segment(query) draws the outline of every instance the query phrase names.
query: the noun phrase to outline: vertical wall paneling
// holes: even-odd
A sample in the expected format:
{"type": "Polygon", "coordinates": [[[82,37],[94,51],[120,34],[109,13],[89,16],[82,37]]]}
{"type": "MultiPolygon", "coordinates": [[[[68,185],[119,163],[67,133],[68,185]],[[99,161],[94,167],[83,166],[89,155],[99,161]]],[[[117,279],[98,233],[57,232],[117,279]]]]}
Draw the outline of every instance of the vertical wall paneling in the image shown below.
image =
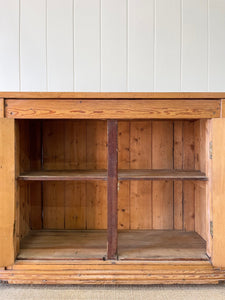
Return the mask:
{"type": "Polygon", "coordinates": [[[159,0],[155,2],[156,7],[155,8],[155,35],[156,33],[155,40],[156,44],[155,47],[155,91],[180,91],[180,56],[181,22],[181,6],[180,8],[181,2],[180,0],[159,0]]]}
{"type": "Polygon", "coordinates": [[[101,3],[101,68],[101,91],[114,91],[121,92],[127,90],[127,4],[127,0],[103,0],[101,3]]]}
{"type": "Polygon", "coordinates": [[[100,0],[74,0],[74,69],[75,91],[100,91],[100,0]]]}
{"type": "Polygon", "coordinates": [[[0,91],[19,91],[19,0],[11,0],[3,1],[5,0],[0,0],[0,54],[0,91]]]}
{"type": "Polygon", "coordinates": [[[225,91],[225,60],[224,56],[225,50],[225,37],[224,33],[225,23],[225,0],[209,0],[209,90],[214,91],[225,91]]]}
{"type": "Polygon", "coordinates": [[[47,86],[46,77],[46,0],[22,0],[21,3],[20,31],[20,54],[21,76],[21,91],[45,91],[47,86]]]}
{"type": "Polygon", "coordinates": [[[207,1],[203,0],[183,0],[183,18],[182,27],[183,31],[182,46],[182,85],[181,89],[184,91],[207,91],[208,85],[208,52],[207,47],[208,43],[207,34],[207,15],[208,11],[207,6],[207,1]]]}
{"type": "Polygon", "coordinates": [[[47,3],[47,75],[48,91],[73,91],[73,84],[74,80],[73,75],[73,0],[62,1],[64,0],[48,0],[47,3]]]}
{"type": "Polygon", "coordinates": [[[129,91],[141,91],[139,92],[152,91],[153,89],[154,63],[153,59],[154,43],[154,0],[130,0],[128,7],[128,75],[128,85],[129,91]]]}

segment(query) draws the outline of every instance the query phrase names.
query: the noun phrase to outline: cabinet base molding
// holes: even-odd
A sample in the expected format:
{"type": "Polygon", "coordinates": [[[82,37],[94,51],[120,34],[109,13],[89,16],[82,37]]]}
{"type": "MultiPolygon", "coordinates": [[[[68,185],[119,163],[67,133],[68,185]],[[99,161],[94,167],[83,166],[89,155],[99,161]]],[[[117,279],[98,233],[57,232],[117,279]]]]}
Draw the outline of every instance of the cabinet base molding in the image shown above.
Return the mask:
{"type": "Polygon", "coordinates": [[[164,261],[160,262],[148,261],[125,261],[121,262],[107,261],[98,261],[94,260],[86,261],[54,261],[52,260],[48,262],[39,260],[35,261],[28,260],[26,261],[16,261],[14,265],[4,270],[0,270],[0,281],[11,284],[80,284],[84,285],[97,284],[97,285],[106,284],[113,285],[118,284],[123,285],[130,284],[134,285],[139,284],[217,284],[225,281],[225,268],[219,269],[214,268],[208,261],[164,261]]]}

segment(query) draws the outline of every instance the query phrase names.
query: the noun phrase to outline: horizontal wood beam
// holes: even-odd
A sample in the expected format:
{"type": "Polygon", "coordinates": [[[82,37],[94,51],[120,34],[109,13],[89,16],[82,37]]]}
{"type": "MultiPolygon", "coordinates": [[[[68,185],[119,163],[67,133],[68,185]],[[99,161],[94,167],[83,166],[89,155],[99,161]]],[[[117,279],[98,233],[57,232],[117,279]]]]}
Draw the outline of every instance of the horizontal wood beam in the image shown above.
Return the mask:
{"type": "Polygon", "coordinates": [[[158,100],[128,99],[118,100],[114,99],[102,100],[71,99],[63,100],[55,99],[55,101],[48,99],[18,99],[6,99],[5,117],[17,119],[64,119],[68,118],[73,119],[179,119],[184,118],[188,119],[211,118],[219,118],[221,115],[221,100],[191,100],[177,99],[172,101],[170,100],[158,100]]]}
{"type": "Polygon", "coordinates": [[[176,99],[219,99],[225,98],[225,92],[154,92],[156,93],[150,92],[0,92],[0,98],[37,98],[42,99],[49,98],[56,98],[67,99],[71,98],[94,99],[127,99],[176,99]]]}

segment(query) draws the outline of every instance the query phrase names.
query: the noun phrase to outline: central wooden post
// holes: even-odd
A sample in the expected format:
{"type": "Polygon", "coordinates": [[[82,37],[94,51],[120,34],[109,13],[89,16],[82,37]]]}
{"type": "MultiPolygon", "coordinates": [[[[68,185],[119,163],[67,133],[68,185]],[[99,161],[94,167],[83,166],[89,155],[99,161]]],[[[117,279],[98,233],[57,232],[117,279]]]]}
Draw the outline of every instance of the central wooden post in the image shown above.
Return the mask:
{"type": "Polygon", "coordinates": [[[118,241],[117,232],[117,203],[118,193],[117,189],[118,181],[118,124],[117,120],[108,120],[107,125],[108,149],[108,165],[107,188],[108,210],[108,236],[107,259],[117,259],[117,239],[118,241]]]}

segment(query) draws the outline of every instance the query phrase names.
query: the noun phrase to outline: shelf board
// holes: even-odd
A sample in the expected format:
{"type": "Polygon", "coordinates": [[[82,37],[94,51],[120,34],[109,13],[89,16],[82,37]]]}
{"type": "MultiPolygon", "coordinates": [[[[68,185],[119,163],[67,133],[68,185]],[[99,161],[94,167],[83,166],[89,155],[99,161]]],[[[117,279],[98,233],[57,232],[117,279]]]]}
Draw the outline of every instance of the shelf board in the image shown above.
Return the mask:
{"type": "MultiPolygon", "coordinates": [[[[42,171],[32,171],[20,174],[18,177],[18,180],[33,181],[63,181],[86,180],[107,180],[107,170],[48,170],[42,171]]],[[[129,170],[119,170],[118,175],[118,180],[199,180],[204,181],[208,180],[206,175],[200,171],[192,170],[156,170],[136,169],[138,170],[131,169],[129,170]]]]}
{"type": "Polygon", "coordinates": [[[191,170],[158,170],[160,169],[155,170],[151,170],[141,169],[133,170],[129,169],[131,170],[120,170],[118,174],[119,181],[120,180],[208,180],[207,176],[203,173],[201,171],[191,170]]]}
{"type": "Polygon", "coordinates": [[[107,170],[43,170],[39,171],[32,171],[20,174],[18,177],[18,180],[33,181],[64,181],[85,180],[107,180],[107,170]]]}

